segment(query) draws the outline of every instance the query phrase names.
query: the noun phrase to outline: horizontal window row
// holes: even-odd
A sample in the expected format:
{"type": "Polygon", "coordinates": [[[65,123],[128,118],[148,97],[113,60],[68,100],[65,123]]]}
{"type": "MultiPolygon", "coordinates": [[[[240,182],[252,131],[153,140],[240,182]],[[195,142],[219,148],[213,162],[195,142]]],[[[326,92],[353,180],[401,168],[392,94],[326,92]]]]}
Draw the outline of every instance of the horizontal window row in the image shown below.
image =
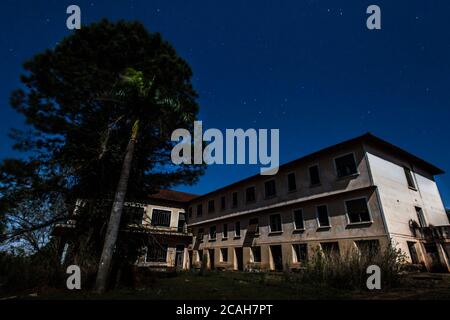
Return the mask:
{"type": "MultiPolygon", "coordinates": [[[[334,165],[336,169],[336,174],[338,178],[341,178],[357,174],[358,172],[355,157],[353,153],[351,153],[338,157],[334,159],[334,165]]],[[[321,184],[320,174],[318,165],[313,165],[308,168],[309,179],[311,187],[317,186],[321,184]]],[[[270,199],[277,196],[276,181],[273,179],[268,181],[264,182],[264,199],[270,199]]],[[[256,186],[249,186],[244,190],[245,203],[250,204],[256,201],[256,186]]],[[[293,172],[287,174],[287,180],[286,180],[288,192],[292,192],[297,190],[296,174],[293,172]]],[[[216,201],[212,199],[207,201],[207,213],[213,213],[216,211],[216,201]]],[[[238,208],[238,192],[231,192],[231,208],[238,208]]],[[[220,211],[226,210],[226,196],[220,196],[220,211]]],[[[200,218],[203,214],[203,205],[199,203],[196,207],[196,216],[200,218]]],[[[189,217],[193,217],[193,207],[189,207],[188,212],[189,217]]]]}
{"type": "MultiPolygon", "coordinates": [[[[369,209],[367,200],[364,196],[363,198],[352,199],[344,201],[346,209],[347,220],[349,224],[361,224],[373,222],[369,209]]],[[[327,205],[318,205],[316,208],[316,219],[318,228],[331,228],[330,219],[327,205]]],[[[283,233],[283,227],[282,214],[269,214],[269,233],[283,233]]],[[[300,208],[293,211],[293,217],[294,231],[303,231],[305,228],[303,209],[300,208]]],[[[259,219],[255,217],[249,220],[247,231],[247,235],[259,235],[259,219]]],[[[209,241],[215,241],[217,238],[217,227],[215,225],[209,227],[209,241]]],[[[233,238],[241,238],[241,228],[240,221],[236,221],[234,224],[234,231],[233,238]]],[[[222,229],[222,240],[228,239],[229,234],[228,223],[224,223],[222,229]]],[[[197,239],[203,240],[204,232],[204,228],[199,228],[197,234],[197,239]]]]}
{"type": "MultiPolygon", "coordinates": [[[[292,260],[289,262],[302,264],[307,262],[309,255],[307,243],[294,243],[290,245],[292,251],[290,255],[285,255],[291,257],[292,260]]],[[[356,240],[354,242],[356,247],[361,254],[373,256],[377,254],[381,248],[378,240],[356,240]]],[[[284,264],[281,245],[268,245],[266,249],[270,250],[270,255],[265,255],[274,260],[275,269],[278,265],[281,269],[284,264]]],[[[340,251],[339,242],[334,241],[330,242],[323,242],[319,243],[322,253],[327,257],[331,257],[336,255],[340,255],[340,251]]],[[[249,263],[262,263],[261,254],[261,246],[252,246],[250,249],[249,263]]],[[[219,252],[219,258],[220,262],[229,262],[228,246],[223,248],[218,248],[219,252]]],[[[215,255],[215,249],[207,249],[208,255],[205,256],[211,260],[211,255],[215,255]]],[[[197,251],[197,261],[202,262],[204,255],[197,251]]]]}

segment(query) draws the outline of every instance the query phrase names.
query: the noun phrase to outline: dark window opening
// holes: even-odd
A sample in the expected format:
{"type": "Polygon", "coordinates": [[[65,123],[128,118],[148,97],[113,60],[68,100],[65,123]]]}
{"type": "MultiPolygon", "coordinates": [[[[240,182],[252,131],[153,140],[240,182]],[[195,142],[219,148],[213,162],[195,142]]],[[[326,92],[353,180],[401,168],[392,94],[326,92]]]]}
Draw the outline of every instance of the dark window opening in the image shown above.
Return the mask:
{"type": "Polygon", "coordinates": [[[250,187],[246,189],[246,203],[253,202],[256,200],[255,187],[250,187]]]}
{"type": "Polygon", "coordinates": [[[145,211],[143,207],[126,206],[125,205],[123,209],[124,211],[124,215],[126,224],[142,224],[142,222],[144,215],[144,211],[145,211]]]}
{"type": "Polygon", "coordinates": [[[210,240],[216,240],[216,226],[211,226],[209,230],[209,236],[210,240]]]}
{"type": "Polygon", "coordinates": [[[317,216],[319,224],[319,227],[329,227],[330,225],[328,212],[327,207],[326,205],[322,205],[317,207],[317,216]]]}
{"type": "Polygon", "coordinates": [[[208,213],[213,213],[215,210],[215,201],[213,200],[209,200],[208,203],[208,213]]]}
{"type": "Polygon", "coordinates": [[[151,226],[155,226],[170,227],[171,213],[170,211],[157,209],[153,209],[152,214],[151,226]]]}
{"type": "Polygon", "coordinates": [[[238,205],[238,196],[237,192],[233,192],[232,195],[232,204],[233,208],[236,208],[238,205]]]}
{"type": "Polygon", "coordinates": [[[222,196],[221,199],[221,210],[225,210],[226,208],[226,200],[225,196],[222,196]]]}
{"type": "Polygon", "coordinates": [[[249,232],[253,232],[255,234],[259,234],[259,222],[258,218],[253,218],[249,220],[249,232]]]}
{"type": "Polygon", "coordinates": [[[185,214],[183,213],[179,213],[178,228],[178,232],[184,232],[185,227],[186,223],[185,214]]]}
{"type": "Polygon", "coordinates": [[[331,258],[329,257],[338,256],[339,254],[339,246],[338,242],[327,242],[325,243],[321,243],[321,247],[323,252],[325,256],[326,257],[331,258]]]}
{"type": "Polygon", "coordinates": [[[190,207],[188,209],[188,217],[191,218],[192,218],[193,213],[193,209],[194,208],[190,207]]]}
{"type": "Polygon", "coordinates": [[[366,199],[365,198],[361,198],[361,199],[350,200],[345,202],[350,223],[354,223],[369,222],[371,221],[366,199]]]}
{"type": "Polygon", "coordinates": [[[295,254],[296,257],[295,262],[302,263],[306,262],[308,257],[307,254],[307,244],[293,244],[293,247],[295,254]]]}
{"type": "Polygon", "coordinates": [[[312,185],[312,186],[320,184],[320,182],[319,167],[317,165],[309,167],[309,173],[310,181],[310,185],[312,185]]]}
{"type": "Polygon", "coordinates": [[[158,244],[154,244],[154,245],[149,246],[148,245],[146,254],[145,259],[146,262],[166,262],[167,260],[167,253],[168,245],[166,244],[161,244],[163,245],[158,244]]]}
{"type": "Polygon", "coordinates": [[[275,215],[270,215],[270,232],[280,232],[282,231],[282,227],[281,216],[280,214],[273,214],[275,215]]]}
{"type": "Polygon", "coordinates": [[[236,221],[238,222],[235,222],[235,237],[240,237],[241,235],[240,225],[240,221],[236,221]]]}
{"type": "Polygon", "coordinates": [[[223,262],[227,262],[228,260],[228,249],[226,248],[222,248],[220,249],[221,257],[221,261],[223,262]]]}
{"type": "Polygon", "coordinates": [[[223,227],[223,238],[226,239],[228,238],[228,224],[224,224],[223,227]]]}
{"type": "Polygon", "coordinates": [[[266,198],[270,198],[276,196],[276,187],[275,180],[272,180],[265,182],[265,196],[266,198]]]}
{"type": "Polygon", "coordinates": [[[296,190],[297,186],[296,185],[296,180],[295,173],[291,173],[287,175],[288,183],[288,191],[292,191],[296,190]]]}
{"type": "Polygon", "coordinates": [[[355,243],[360,253],[365,256],[372,257],[376,256],[379,253],[380,249],[380,245],[378,240],[358,240],[360,241],[355,241],[355,243]]]}
{"type": "Polygon", "coordinates": [[[354,156],[353,154],[349,154],[335,159],[335,163],[338,177],[343,177],[355,174],[357,173],[357,168],[354,156]]]}
{"type": "Polygon", "coordinates": [[[300,209],[294,211],[294,219],[295,229],[298,230],[303,230],[304,228],[304,226],[303,211],[300,209]]]}
{"type": "Polygon", "coordinates": [[[252,247],[251,250],[252,250],[253,262],[261,262],[261,247],[259,246],[254,246],[256,247],[252,247]]]}
{"type": "Polygon", "coordinates": [[[203,240],[204,230],[203,228],[199,228],[198,230],[197,237],[199,241],[202,241],[203,240]]]}
{"type": "Polygon", "coordinates": [[[424,227],[428,226],[427,225],[423,212],[422,208],[418,207],[415,207],[416,213],[419,221],[420,227],[424,228],[424,227]]]}
{"type": "Polygon", "coordinates": [[[198,204],[197,207],[197,217],[201,217],[203,212],[203,209],[202,204],[198,204]]]}
{"type": "Polygon", "coordinates": [[[413,178],[412,173],[410,169],[406,167],[404,167],[404,172],[406,177],[407,183],[409,188],[416,189],[416,186],[413,178]]]}

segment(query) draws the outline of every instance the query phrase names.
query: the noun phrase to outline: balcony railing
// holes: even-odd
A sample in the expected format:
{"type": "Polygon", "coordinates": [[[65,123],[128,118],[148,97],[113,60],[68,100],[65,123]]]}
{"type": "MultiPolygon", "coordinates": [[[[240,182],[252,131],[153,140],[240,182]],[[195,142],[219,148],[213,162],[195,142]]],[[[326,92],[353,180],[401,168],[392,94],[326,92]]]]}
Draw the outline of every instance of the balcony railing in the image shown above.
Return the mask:
{"type": "Polygon", "coordinates": [[[444,225],[442,226],[432,226],[422,227],[418,226],[414,228],[414,231],[416,236],[428,241],[435,241],[433,240],[443,241],[450,240],[450,225],[444,225]]]}

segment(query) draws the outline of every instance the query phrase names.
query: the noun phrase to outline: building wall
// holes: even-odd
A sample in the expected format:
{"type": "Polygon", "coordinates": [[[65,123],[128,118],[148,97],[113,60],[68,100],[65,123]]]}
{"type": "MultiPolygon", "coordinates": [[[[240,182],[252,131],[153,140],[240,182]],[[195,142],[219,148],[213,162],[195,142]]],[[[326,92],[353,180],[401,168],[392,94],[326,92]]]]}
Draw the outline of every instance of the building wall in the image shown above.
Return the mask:
{"type": "MultiPolygon", "coordinates": [[[[414,237],[413,233],[410,227],[410,220],[418,221],[415,206],[422,208],[427,224],[438,226],[441,225],[448,225],[449,223],[436,183],[433,177],[422,169],[411,164],[392,154],[387,154],[381,150],[372,146],[365,146],[372,179],[377,188],[385,219],[388,232],[394,244],[406,254],[408,260],[411,261],[407,240],[419,244],[418,239],[414,237]],[[404,170],[405,166],[410,168],[416,185],[416,190],[409,188],[404,170]]],[[[420,245],[415,245],[420,259],[425,262],[423,249],[420,245]]]]}

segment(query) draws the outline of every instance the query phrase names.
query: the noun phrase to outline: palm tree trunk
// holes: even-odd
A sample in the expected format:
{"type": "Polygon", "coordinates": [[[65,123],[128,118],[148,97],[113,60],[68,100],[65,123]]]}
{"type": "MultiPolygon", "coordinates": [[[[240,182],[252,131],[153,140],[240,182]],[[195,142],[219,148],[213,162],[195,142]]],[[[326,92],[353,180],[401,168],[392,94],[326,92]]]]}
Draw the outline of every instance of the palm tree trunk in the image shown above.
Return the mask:
{"type": "Polygon", "coordinates": [[[96,280],[95,291],[100,294],[105,292],[110,271],[114,248],[117,240],[124,201],[127,191],[128,183],[137,136],[139,128],[139,120],[136,120],[133,126],[131,137],[128,143],[119,181],[116,191],[114,202],[112,206],[110,217],[108,224],[103,248],[99,266],[96,280]]]}

